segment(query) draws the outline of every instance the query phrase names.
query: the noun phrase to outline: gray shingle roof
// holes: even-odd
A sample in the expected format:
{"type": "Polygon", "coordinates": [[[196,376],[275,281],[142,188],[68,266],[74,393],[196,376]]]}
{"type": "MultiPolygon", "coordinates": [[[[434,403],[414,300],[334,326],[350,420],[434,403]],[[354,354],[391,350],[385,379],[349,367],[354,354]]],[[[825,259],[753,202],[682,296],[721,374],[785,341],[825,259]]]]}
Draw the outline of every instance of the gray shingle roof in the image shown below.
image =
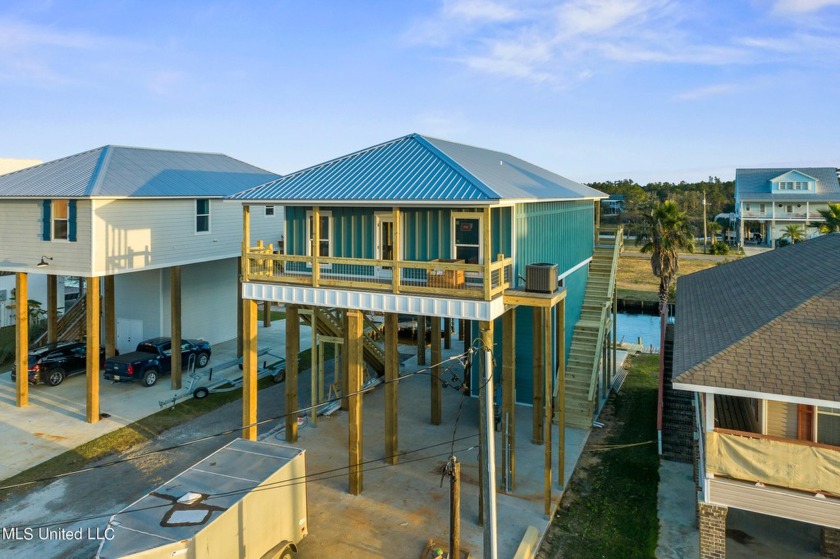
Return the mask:
{"type": "Polygon", "coordinates": [[[815,168],[811,167],[803,167],[799,168],[764,168],[736,169],[736,197],[741,200],[770,201],[777,199],[811,201],[831,201],[840,200],[840,183],[838,179],[837,169],[830,167],[815,168]],[[796,171],[817,179],[815,193],[803,193],[795,191],[788,191],[777,193],[772,193],[770,180],[790,171],[796,171]]]}
{"type": "Polygon", "coordinates": [[[840,361],[837,356],[840,345],[840,233],[828,235],[685,276],[678,279],[677,321],[675,326],[674,375],[677,383],[741,390],[803,398],[840,401],[840,361]]]}
{"type": "Polygon", "coordinates": [[[279,202],[310,201],[340,202],[345,201],[444,201],[489,201],[505,199],[523,199],[528,200],[606,198],[605,194],[504,153],[464,145],[414,134],[410,134],[285,176],[269,183],[231,197],[242,200],[270,200],[279,202]]]}
{"type": "Polygon", "coordinates": [[[200,153],[113,146],[102,147],[0,176],[0,197],[179,197],[225,196],[279,177],[277,175],[221,154],[200,153]]]}

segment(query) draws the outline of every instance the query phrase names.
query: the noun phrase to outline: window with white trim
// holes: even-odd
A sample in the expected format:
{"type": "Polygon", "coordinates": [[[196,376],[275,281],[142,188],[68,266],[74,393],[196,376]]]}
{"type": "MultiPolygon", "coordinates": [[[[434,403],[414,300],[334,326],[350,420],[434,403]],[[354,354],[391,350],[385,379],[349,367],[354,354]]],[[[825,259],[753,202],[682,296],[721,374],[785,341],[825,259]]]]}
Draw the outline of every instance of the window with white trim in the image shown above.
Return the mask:
{"type": "Polygon", "coordinates": [[[210,232],[210,199],[196,199],[196,233],[206,233],[210,232]]]}
{"type": "Polygon", "coordinates": [[[265,216],[268,217],[273,217],[275,214],[275,207],[272,205],[269,205],[265,206],[265,216]]]}
{"type": "Polygon", "coordinates": [[[464,212],[460,213],[453,213],[453,224],[452,243],[453,257],[466,263],[471,264],[483,264],[482,215],[476,212],[472,213],[464,212]]]}
{"type": "MultiPolygon", "coordinates": [[[[320,211],[320,230],[319,235],[320,239],[318,256],[328,257],[333,255],[332,232],[332,216],[330,211],[320,211]]],[[[311,257],[314,238],[313,221],[313,211],[306,211],[306,230],[306,255],[311,257]]]]}
{"type": "Polygon", "coordinates": [[[836,446],[840,446],[840,410],[819,406],[817,409],[817,442],[836,446]]]}

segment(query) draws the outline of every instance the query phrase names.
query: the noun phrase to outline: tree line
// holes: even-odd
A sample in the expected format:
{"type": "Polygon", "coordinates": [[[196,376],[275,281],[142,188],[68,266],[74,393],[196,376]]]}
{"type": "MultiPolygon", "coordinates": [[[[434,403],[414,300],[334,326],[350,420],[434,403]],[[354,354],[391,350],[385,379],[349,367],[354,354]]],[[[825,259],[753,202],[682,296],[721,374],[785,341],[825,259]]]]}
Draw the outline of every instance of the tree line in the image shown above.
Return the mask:
{"type": "Polygon", "coordinates": [[[691,225],[702,234],[703,224],[703,198],[705,193],[707,208],[707,220],[712,221],[717,214],[734,212],[735,208],[734,192],[735,180],[723,181],[717,177],[709,177],[708,180],[690,183],[683,181],[678,183],[666,182],[652,182],[643,186],[630,179],[589,183],[588,186],[609,194],[621,194],[624,199],[624,208],[618,220],[626,225],[629,233],[640,223],[645,208],[668,201],[674,202],[688,217],[691,225]]]}

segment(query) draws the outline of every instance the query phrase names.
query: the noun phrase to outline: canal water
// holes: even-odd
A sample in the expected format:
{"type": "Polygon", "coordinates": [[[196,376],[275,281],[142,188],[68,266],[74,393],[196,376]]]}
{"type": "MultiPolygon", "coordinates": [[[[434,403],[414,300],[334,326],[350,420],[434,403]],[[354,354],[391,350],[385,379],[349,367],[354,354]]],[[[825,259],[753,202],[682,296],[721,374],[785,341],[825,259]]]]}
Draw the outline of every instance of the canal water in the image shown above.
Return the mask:
{"type": "Polygon", "coordinates": [[[660,321],[658,315],[640,314],[635,314],[623,312],[617,314],[617,339],[619,342],[638,343],[638,337],[642,338],[642,344],[647,347],[652,346],[658,349],[660,340],[660,321]]]}

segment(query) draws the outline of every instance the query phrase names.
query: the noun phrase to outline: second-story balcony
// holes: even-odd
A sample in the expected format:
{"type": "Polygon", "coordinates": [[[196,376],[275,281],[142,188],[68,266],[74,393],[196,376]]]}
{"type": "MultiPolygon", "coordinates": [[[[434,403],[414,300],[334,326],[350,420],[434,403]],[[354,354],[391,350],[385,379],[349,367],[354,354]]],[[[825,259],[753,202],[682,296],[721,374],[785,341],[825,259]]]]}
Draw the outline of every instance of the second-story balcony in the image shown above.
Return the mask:
{"type": "Polygon", "coordinates": [[[706,468],[708,473],[748,482],[809,492],[840,495],[840,447],[823,444],[718,428],[706,434],[706,468]]]}
{"type": "Polygon", "coordinates": [[[326,288],[330,287],[437,296],[484,300],[490,300],[500,295],[511,286],[513,259],[500,254],[495,261],[478,264],[468,264],[461,260],[438,259],[429,261],[414,261],[276,254],[270,247],[259,244],[248,249],[243,262],[243,281],[301,285],[326,288]]]}

